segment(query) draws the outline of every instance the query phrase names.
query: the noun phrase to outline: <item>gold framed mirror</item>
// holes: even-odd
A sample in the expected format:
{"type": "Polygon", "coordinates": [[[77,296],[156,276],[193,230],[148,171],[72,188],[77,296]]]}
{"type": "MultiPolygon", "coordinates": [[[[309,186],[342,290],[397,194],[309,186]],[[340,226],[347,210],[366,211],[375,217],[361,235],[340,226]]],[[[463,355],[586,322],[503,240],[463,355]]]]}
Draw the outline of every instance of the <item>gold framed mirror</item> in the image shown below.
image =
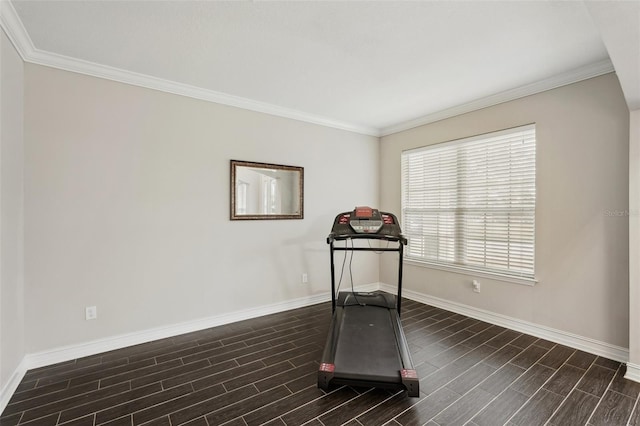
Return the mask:
{"type": "Polygon", "coordinates": [[[231,199],[230,206],[230,220],[238,220],[303,219],[304,181],[304,167],[234,160],[230,160],[231,183],[230,188],[231,199]]]}

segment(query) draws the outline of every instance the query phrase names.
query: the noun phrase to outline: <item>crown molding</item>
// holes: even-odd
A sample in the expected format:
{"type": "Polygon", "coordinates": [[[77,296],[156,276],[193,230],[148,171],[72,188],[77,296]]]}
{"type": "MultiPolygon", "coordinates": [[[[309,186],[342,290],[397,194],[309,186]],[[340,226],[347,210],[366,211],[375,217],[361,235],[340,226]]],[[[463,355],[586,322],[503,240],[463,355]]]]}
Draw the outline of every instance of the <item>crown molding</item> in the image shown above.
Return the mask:
{"type": "Polygon", "coordinates": [[[9,39],[12,43],[23,60],[26,61],[27,56],[35,50],[32,42],[28,34],[16,12],[13,6],[9,0],[0,0],[0,26],[4,31],[9,39]]]}
{"type": "Polygon", "coordinates": [[[608,59],[573,70],[536,82],[417,118],[380,129],[373,127],[358,125],[279,106],[171,81],[40,50],[35,47],[10,0],[0,0],[0,24],[24,61],[36,64],[106,79],[197,99],[310,123],[370,136],[379,137],[386,136],[438,121],[524,97],[609,73],[615,71],[612,62],[608,59]]]}
{"type": "Polygon", "coordinates": [[[467,113],[503,103],[539,93],[609,73],[615,71],[611,60],[607,59],[529,84],[505,91],[431,114],[381,129],[380,136],[386,136],[438,121],[467,113]]]}
{"type": "Polygon", "coordinates": [[[40,50],[35,47],[10,0],[0,0],[0,24],[24,61],[32,63],[137,86],[239,108],[314,124],[365,135],[378,137],[381,131],[377,128],[349,123],[318,115],[312,114],[267,103],[167,80],[147,75],[40,50]]]}
{"type": "Polygon", "coordinates": [[[267,103],[240,97],[159,78],[86,61],[35,49],[32,55],[28,56],[26,61],[32,63],[56,68],[64,70],[114,81],[192,98],[267,114],[361,134],[378,137],[380,133],[379,129],[356,125],[267,103]]]}

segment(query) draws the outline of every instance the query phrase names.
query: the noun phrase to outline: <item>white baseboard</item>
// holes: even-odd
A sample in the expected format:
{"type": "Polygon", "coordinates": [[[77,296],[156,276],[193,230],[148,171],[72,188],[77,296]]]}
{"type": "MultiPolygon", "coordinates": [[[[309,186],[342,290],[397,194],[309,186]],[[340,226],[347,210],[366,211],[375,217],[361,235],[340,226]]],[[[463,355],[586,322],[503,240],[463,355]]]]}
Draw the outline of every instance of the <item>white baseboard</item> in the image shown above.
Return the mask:
{"type": "Polygon", "coordinates": [[[637,382],[640,382],[640,365],[629,363],[627,363],[626,368],[626,372],[624,378],[630,380],[637,382]]]}
{"type": "MultiPolygon", "coordinates": [[[[628,349],[575,334],[492,312],[409,290],[403,289],[402,296],[415,301],[437,307],[517,331],[597,355],[624,363],[628,361],[629,353],[628,349]]],[[[396,294],[397,287],[381,283],[380,290],[396,294]]]]}
{"type": "MultiPolygon", "coordinates": [[[[109,337],[88,342],[66,346],[27,355],[27,367],[31,369],[84,357],[139,344],[192,332],[285,311],[328,301],[331,293],[323,293],[316,295],[308,296],[248,309],[241,310],[177,324],[109,337]]],[[[357,287],[369,289],[373,286],[377,287],[377,283],[370,285],[357,287]]]]}
{"type": "Polygon", "coordinates": [[[27,365],[26,358],[23,358],[18,366],[11,376],[9,380],[6,384],[0,391],[0,414],[3,412],[11,397],[15,392],[26,372],[28,370],[27,365]]]}
{"type": "MultiPolygon", "coordinates": [[[[0,398],[0,413],[4,410],[14,392],[28,370],[97,354],[117,349],[214,327],[303,307],[324,302],[331,300],[330,292],[298,298],[263,306],[223,314],[192,321],[130,333],[52,349],[36,353],[29,354],[25,356],[7,384],[1,391],[0,398]]],[[[379,282],[355,286],[356,291],[376,291],[379,287],[379,282]]]]}
{"type": "MultiPolygon", "coordinates": [[[[12,375],[9,381],[2,389],[0,395],[0,412],[2,412],[28,370],[49,365],[156,340],[258,317],[329,301],[331,297],[329,292],[224,314],[178,324],[135,332],[53,349],[26,355],[12,375]]],[[[621,362],[628,362],[628,349],[585,337],[465,305],[405,289],[402,295],[409,299],[434,306],[561,344],[621,362]]],[[[356,291],[373,291],[380,290],[396,294],[396,287],[380,283],[355,286],[356,291]]],[[[640,365],[627,364],[626,378],[640,382],[640,365]]]]}

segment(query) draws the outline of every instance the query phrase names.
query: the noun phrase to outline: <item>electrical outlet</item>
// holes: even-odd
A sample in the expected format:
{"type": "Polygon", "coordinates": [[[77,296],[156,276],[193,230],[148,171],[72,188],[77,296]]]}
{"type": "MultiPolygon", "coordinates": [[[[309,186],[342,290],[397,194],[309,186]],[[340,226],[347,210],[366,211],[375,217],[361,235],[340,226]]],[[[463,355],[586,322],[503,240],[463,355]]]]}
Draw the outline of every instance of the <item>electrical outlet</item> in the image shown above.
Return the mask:
{"type": "Polygon", "coordinates": [[[308,277],[307,273],[302,273],[301,278],[301,282],[304,284],[308,283],[308,277]]]}
{"type": "Polygon", "coordinates": [[[85,307],[85,316],[86,320],[92,320],[97,319],[97,307],[95,306],[85,307]]]}
{"type": "Polygon", "coordinates": [[[474,292],[479,293],[480,293],[481,289],[481,286],[479,281],[477,280],[473,280],[472,283],[472,287],[474,292]]]}

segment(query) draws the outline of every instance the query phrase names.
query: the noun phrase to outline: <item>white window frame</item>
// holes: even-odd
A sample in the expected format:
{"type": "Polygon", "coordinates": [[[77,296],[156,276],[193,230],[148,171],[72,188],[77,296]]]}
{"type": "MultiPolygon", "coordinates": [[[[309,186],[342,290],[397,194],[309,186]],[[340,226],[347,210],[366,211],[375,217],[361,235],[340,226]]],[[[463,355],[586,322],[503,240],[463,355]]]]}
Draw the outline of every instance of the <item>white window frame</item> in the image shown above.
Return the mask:
{"type": "Polygon", "coordinates": [[[249,183],[239,180],[237,184],[236,202],[236,206],[237,214],[247,214],[247,198],[249,186],[249,183]]]}
{"type": "Polygon", "coordinates": [[[529,285],[535,285],[535,265],[536,145],[535,124],[523,126],[403,151],[401,155],[402,207],[402,227],[408,242],[405,252],[405,262],[449,271],[529,285]]]}

